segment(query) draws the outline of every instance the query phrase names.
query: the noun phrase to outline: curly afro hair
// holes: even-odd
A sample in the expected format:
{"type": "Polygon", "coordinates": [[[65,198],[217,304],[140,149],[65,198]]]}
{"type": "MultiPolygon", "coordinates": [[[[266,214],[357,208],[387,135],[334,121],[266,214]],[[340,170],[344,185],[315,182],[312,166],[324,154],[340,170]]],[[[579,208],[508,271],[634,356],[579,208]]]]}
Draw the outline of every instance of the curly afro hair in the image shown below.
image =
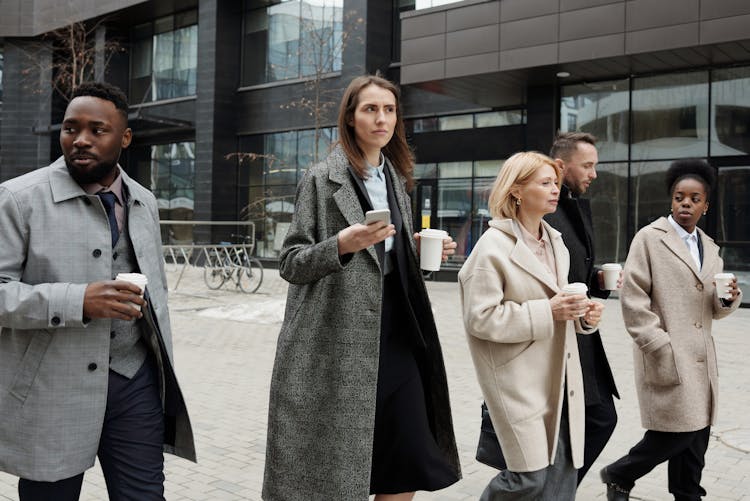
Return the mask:
{"type": "Polygon", "coordinates": [[[665,180],[667,193],[671,196],[677,183],[687,178],[698,180],[704,187],[708,198],[716,181],[716,170],[703,159],[683,159],[672,162],[666,173],[665,180]]]}

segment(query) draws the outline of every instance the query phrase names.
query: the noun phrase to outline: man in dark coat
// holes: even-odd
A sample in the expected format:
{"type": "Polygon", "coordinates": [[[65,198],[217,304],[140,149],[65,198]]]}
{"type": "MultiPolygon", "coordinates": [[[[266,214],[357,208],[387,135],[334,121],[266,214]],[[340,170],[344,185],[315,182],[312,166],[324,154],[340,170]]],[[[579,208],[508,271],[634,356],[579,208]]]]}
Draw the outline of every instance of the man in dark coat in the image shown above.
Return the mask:
{"type": "MultiPolygon", "coordinates": [[[[597,177],[596,170],[598,155],[595,145],[596,138],[587,132],[559,133],[553,144],[550,155],[559,165],[563,173],[563,183],[557,212],[546,215],[545,220],[562,234],[563,240],[570,254],[569,282],[581,282],[587,285],[591,296],[606,299],[610,292],[603,288],[603,272],[595,267],[594,242],[590,201],[581,197],[597,177]]],[[[584,464],[577,474],[579,484],[603,449],[613,432],[617,421],[613,395],[619,398],[612,373],[602,343],[599,331],[589,335],[577,335],[578,344],[583,375],[585,399],[585,439],[584,464]]]]}

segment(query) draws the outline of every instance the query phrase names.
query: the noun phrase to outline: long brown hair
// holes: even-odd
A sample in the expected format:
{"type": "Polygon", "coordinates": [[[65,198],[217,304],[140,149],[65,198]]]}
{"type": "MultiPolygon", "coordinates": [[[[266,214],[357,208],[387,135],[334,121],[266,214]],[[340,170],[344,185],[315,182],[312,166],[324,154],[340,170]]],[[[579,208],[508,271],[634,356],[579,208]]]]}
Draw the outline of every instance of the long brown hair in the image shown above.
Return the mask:
{"type": "Polygon", "coordinates": [[[375,85],[389,91],[395,96],[397,113],[397,120],[392,138],[382,150],[383,154],[388,158],[399,173],[405,177],[407,190],[411,190],[414,184],[413,176],[414,156],[406,140],[405,129],[403,121],[399,88],[393,83],[388,80],[377,75],[363,75],[352,80],[345,91],[339,108],[338,125],[339,141],[350,163],[361,178],[366,177],[367,167],[364,153],[357,143],[354,128],[351,124],[358,104],[360,91],[370,85],[375,85]]]}

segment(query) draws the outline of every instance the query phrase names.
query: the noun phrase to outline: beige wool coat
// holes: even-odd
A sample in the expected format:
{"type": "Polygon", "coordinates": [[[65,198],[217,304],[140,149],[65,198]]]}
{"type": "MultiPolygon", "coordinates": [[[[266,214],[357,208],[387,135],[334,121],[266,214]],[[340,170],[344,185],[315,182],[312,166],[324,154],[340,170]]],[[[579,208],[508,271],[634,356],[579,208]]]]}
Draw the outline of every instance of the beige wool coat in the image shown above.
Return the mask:
{"type": "Polygon", "coordinates": [[[741,297],[724,307],[716,295],[713,276],[723,270],[723,261],[719,256],[719,247],[702,230],[698,229],[703,248],[703,266],[699,272],[686,245],[666,218],[662,217],[639,231],[633,239],[624,270],[624,280],[621,296],[621,306],[626,327],[634,342],[634,372],[643,428],[650,430],[668,432],[685,432],[699,430],[715,423],[718,400],[718,376],[716,350],[711,331],[713,319],[723,318],[735,310],[741,302],[741,297]]]}
{"type": "Polygon", "coordinates": [[[559,232],[546,223],[542,223],[550,236],[558,274],[555,280],[526,245],[515,236],[511,219],[489,221],[490,228],[483,234],[459,273],[459,279],[464,324],[479,383],[509,469],[515,472],[536,471],[547,467],[554,461],[561,418],[564,388],[567,381],[570,436],[573,463],[577,469],[583,465],[584,439],[584,392],[574,323],[554,321],[549,301],[567,282],[569,267],[569,255],[559,232]]]}

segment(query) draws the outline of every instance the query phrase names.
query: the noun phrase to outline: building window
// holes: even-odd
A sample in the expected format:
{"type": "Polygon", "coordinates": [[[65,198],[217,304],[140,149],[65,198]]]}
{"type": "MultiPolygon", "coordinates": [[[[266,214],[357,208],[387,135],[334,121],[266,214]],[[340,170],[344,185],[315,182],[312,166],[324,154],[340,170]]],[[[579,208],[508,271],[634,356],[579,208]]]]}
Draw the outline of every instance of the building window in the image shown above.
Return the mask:
{"type": "MultiPolygon", "coordinates": [[[[294,206],[294,199],[297,185],[308,168],[316,162],[316,131],[311,129],[244,137],[240,139],[240,150],[244,152],[240,157],[244,159],[239,166],[241,219],[255,222],[256,253],[259,257],[274,258],[278,256],[282,243],[290,224],[294,206]]],[[[322,159],[326,157],[332,144],[337,140],[337,132],[335,128],[325,128],[317,130],[317,159],[322,159]]]]}
{"type": "Polygon", "coordinates": [[[475,128],[495,127],[526,124],[525,110],[521,109],[516,110],[511,110],[484,112],[416,118],[405,120],[405,127],[408,134],[440,131],[463,130],[475,128]]]}
{"type": "Polygon", "coordinates": [[[712,73],[711,96],[711,137],[710,152],[711,156],[724,156],[750,154],[750,67],[742,67],[717,70],[712,73]]]}
{"type": "Polygon", "coordinates": [[[198,28],[197,23],[197,10],[193,10],[183,13],[168,16],[134,27],[132,35],[130,98],[133,104],[195,95],[196,89],[198,28]]]}
{"type": "Polygon", "coordinates": [[[345,37],[343,31],[343,0],[277,0],[272,2],[257,0],[245,0],[242,76],[242,85],[253,85],[325,74],[340,71],[342,66],[342,54],[345,37]]]}
{"type": "MultiPolygon", "coordinates": [[[[156,197],[159,210],[160,219],[167,220],[192,220],[194,208],[195,172],[195,144],[191,142],[175,143],[151,146],[150,175],[150,188],[156,197]]],[[[192,226],[173,226],[168,239],[169,243],[193,243],[192,226]]]]}
{"type": "Polygon", "coordinates": [[[3,47],[0,43],[0,105],[2,104],[3,98],[3,66],[4,60],[3,51],[3,47]]]}

